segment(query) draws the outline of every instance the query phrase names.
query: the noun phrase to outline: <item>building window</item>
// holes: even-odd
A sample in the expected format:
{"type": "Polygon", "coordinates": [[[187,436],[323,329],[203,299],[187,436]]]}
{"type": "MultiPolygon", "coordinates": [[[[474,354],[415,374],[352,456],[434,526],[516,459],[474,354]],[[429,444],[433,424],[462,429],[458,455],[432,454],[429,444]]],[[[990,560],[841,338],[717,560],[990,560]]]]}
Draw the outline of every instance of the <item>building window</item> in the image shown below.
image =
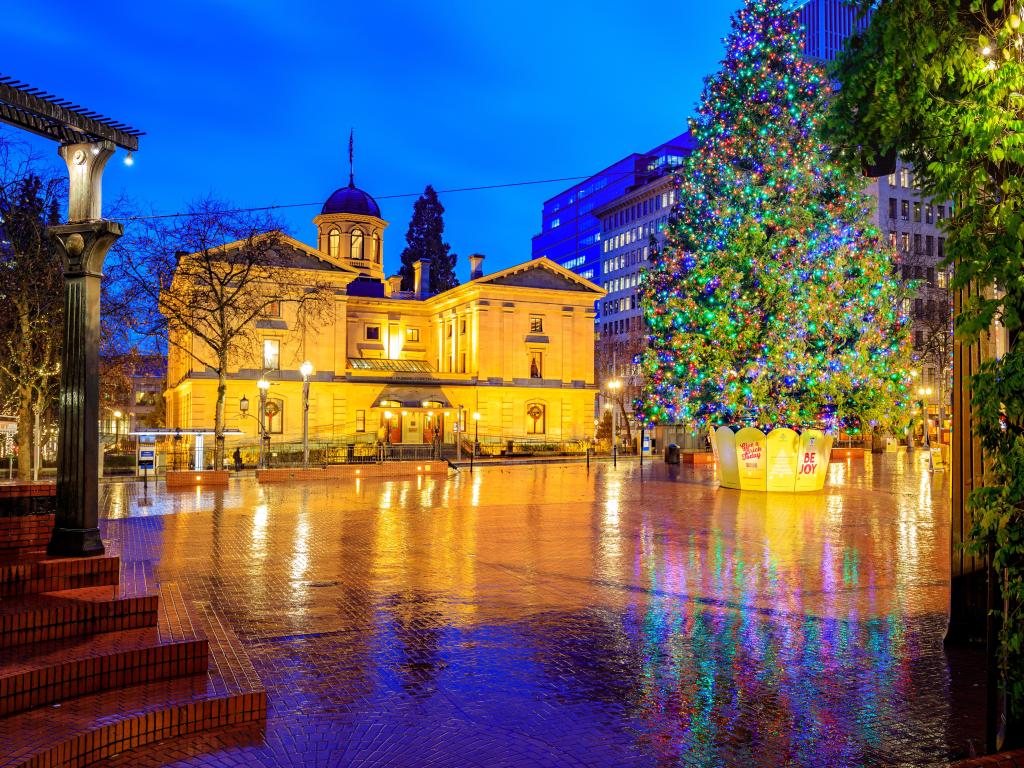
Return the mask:
{"type": "Polygon", "coordinates": [[[377,233],[373,233],[371,240],[371,256],[372,260],[379,264],[381,263],[381,256],[380,237],[377,233]]]}
{"type": "Polygon", "coordinates": [[[271,434],[279,434],[283,433],[283,401],[279,399],[270,399],[266,402],[265,413],[265,427],[267,432],[271,434]]]}
{"type": "Polygon", "coordinates": [[[527,428],[527,434],[536,435],[542,435],[546,433],[546,409],[545,405],[538,403],[531,403],[526,406],[527,428]]]}
{"type": "Polygon", "coordinates": [[[362,231],[358,229],[354,229],[351,234],[351,258],[355,260],[361,260],[363,257],[363,243],[364,237],[362,231]]]}
{"type": "Polygon", "coordinates": [[[943,270],[939,270],[936,275],[938,287],[944,289],[948,287],[948,282],[947,273],[943,270]]]}
{"type": "Polygon", "coordinates": [[[273,301],[264,306],[260,313],[262,317],[269,318],[281,318],[281,305],[279,301],[273,301]]]}
{"type": "Polygon", "coordinates": [[[914,222],[921,222],[921,202],[914,202],[913,206],[914,214],[914,222]]]}
{"type": "Polygon", "coordinates": [[[921,331],[916,331],[915,334],[914,343],[915,347],[919,348],[923,347],[924,343],[924,333],[921,331]]]}
{"type": "Polygon", "coordinates": [[[890,187],[896,187],[897,183],[897,178],[895,172],[888,174],[888,183],[890,187]]]}
{"type": "Polygon", "coordinates": [[[897,246],[897,233],[894,231],[889,231],[889,244],[894,250],[897,246]]]}
{"type": "Polygon", "coordinates": [[[467,357],[465,352],[461,352],[459,358],[459,373],[466,373],[467,357]]]}
{"type": "Polygon", "coordinates": [[[355,432],[360,433],[366,431],[366,414],[365,410],[356,410],[356,417],[355,432]]]}
{"type": "Polygon", "coordinates": [[[942,204],[936,207],[936,217],[937,221],[942,221],[945,217],[945,208],[942,204]]]}
{"type": "Polygon", "coordinates": [[[905,168],[901,168],[899,174],[900,172],[900,185],[905,188],[910,188],[909,174],[909,170],[905,168]]]}
{"type": "Polygon", "coordinates": [[[906,200],[901,200],[901,218],[905,221],[909,220],[909,202],[906,200]]]}
{"type": "Polygon", "coordinates": [[[891,196],[888,201],[889,213],[889,218],[894,220],[897,216],[897,199],[891,196]]]}
{"type": "Polygon", "coordinates": [[[410,342],[420,342],[420,328],[406,328],[406,340],[410,342]]]}
{"type": "Polygon", "coordinates": [[[533,316],[530,319],[530,333],[543,333],[543,317],[533,316]]]}
{"type": "Polygon", "coordinates": [[[367,325],[365,329],[365,339],[372,341],[380,341],[380,333],[381,329],[379,325],[367,325]]]}
{"type": "Polygon", "coordinates": [[[329,232],[328,239],[328,255],[337,257],[339,255],[340,245],[340,231],[333,229],[329,232]]]}
{"type": "Polygon", "coordinates": [[[467,329],[467,321],[464,319],[460,319],[460,334],[465,336],[467,329]]]}
{"type": "Polygon", "coordinates": [[[925,217],[926,223],[932,224],[933,220],[933,207],[930,203],[925,208],[925,217]]]}
{"type": "Polygon", "coordinates": [[[908,253],[909,249],[909,242],[910,242],[908,233],[901,233],[901,246],[903,251],[908,253]]]}
{"type": "Polygon", "coordinates": [[[543,352],[530,352],[530,378],[534,378],[538,379],[542,378],[543,366],[543,352]]]}
{"type": "Polygon", "coordinates": [[[941,237],[937,237],[937,256],[941,259],[945,258],[944,247],[945,240],[941,237]]]}
{"type": "Polygon", "coordinates": [[[454,325],[450,323],[448,324],[447,325],[447,329],[446,334],[448,338],[452,338],[454,329],[454,325]]]}
{"type": "Polygon", "coordinates": [[[921,255],[922,251],[922,236],[919,234],[914,234],[914,251],[916,255],[921,255]]]}
{"type": "Polygon", "coordinates": [[[927,235],[925,239],[926,244],[925,251],[928,256],[934,256],[934,237],[931,235],[927,235]]]}
{"type": "Polygon", "coordinates": [[[275,339],[264,339],[263,344],[263,368],[266,370],[280,370],[280,341],[275,339]]]}

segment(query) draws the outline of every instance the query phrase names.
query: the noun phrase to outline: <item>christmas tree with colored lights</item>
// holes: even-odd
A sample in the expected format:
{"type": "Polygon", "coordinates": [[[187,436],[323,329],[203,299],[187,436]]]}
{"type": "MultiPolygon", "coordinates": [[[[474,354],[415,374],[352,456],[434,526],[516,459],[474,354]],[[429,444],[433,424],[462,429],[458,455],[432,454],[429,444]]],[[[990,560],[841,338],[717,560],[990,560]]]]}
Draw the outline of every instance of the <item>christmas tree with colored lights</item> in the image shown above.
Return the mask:
{"type": "Polygon", "coordinates": [[[690,121],[697,147],[677,175],[677,204],[640,292],[650,339],[641,361],[646,384],[637,408],[648,423],[688,424],[697,427],[732,425],[841,428],[851,434],[869,425],[883,428],[900,424],[907,416],[910,359],[904,286],[894,275],[894,254],[869,220],[875,203],[863,193],[864,179],[850,176],[831,163],[818,131],[832,88],[824,70],[801,57],[801,26],[781,0],[749,0],[733,19],[722,69],[706,81],[697,117],[690,121]]]}

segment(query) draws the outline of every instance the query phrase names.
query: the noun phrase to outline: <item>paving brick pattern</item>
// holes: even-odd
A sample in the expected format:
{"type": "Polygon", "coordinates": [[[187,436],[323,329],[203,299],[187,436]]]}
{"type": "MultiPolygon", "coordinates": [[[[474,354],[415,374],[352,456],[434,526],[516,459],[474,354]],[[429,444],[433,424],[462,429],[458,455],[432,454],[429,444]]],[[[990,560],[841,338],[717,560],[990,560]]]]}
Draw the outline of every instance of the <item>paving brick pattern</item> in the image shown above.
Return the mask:
{"type": "Polygon", "coordinates": [[[784,766],[941,765],[969,755],[982,734],[981,664],[967,652],[950,657],[942,646],[948,590],[949,478],[903,456],[869,456],[830,466],[831,486],[822,493],[768,495],[717,489],[709,466],[619,465],[538,465],[385,481],[358,479],[259,486],[254,480],[233,478],[228,488],[176,491],[125,483],[105,486],[103,532],[125,567],[179,588],[184,602],[240,642],[253,662],[231,671],[244,681],[257,674],[269,691],[266,731],[246,727],[175,739],[105,762],[111,766],[784,766]]]}

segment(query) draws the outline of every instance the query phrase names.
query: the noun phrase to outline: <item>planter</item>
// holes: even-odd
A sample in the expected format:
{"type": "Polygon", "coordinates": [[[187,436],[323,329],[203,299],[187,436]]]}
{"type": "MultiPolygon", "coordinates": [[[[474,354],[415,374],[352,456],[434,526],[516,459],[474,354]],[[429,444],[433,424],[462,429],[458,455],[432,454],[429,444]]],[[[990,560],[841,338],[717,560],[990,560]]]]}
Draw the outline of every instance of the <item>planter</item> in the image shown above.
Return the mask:
{"type": "Polygon", "coordinates": [[[722,487],[767,492],[801,492],[822,490],[826,481],[832,445],[832,437],[815,428],[798,431],[786,428],[773,429],[767,434],[753,427],[745,427],[737,430],[724,426],[710,431],[710,438],[718,469],[719,483],[722,487]]]}

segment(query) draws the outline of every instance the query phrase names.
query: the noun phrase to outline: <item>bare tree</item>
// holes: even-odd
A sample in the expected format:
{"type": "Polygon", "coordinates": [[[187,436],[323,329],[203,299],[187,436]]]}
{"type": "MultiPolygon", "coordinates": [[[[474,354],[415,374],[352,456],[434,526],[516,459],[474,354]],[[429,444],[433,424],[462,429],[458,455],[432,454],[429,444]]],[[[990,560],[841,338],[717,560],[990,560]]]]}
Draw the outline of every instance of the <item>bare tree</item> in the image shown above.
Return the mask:
{"type": "Polygon", "coordinates": [[[60,258],[46,234],[46,227],[58,222],[61,201],[66,197],[66,182],[21,145],[0,138],[0,378],[4,383],[0,386],[15,403],[18,420],[18,478],[30,480],[33,440],[42,437],[36,434],[35,422],[52,410],[59,384],[63,313],[63,272],[60,258]]]}
{"type": "Polygon", "coordinates": [[[184,215],[168,219],[150,219],[139,236],[128,241],[118,252],[116,269],[121,301],[127,314],[133,314],[132,331],[166,343],[168,349],[217,374],[218,384],[215,417],[215,467],[223,466],[224,453],[225,403],[229,370],[241,361],[253,360],[256,343],[255,321],[275,306],[296,306],[296,331],[318,323],[330,305],[331,285],[317,280],[297,278],[297,268],[310,259],[290,244],[273,218],[265,214],[240,211],[212,198],[193,202],[184,215]]]}
{"type": "Polygon", "coordinates": [[[629,321],[631,325],[625,332],[600,339],[595,350],[595,373],[603,400],[619,412],[619,429],[624,429],[627,443],[632,446],[632,429],[633,405],[642,392],[643,384],[639,369],[638,359],[643,349],[645,341],[644,332],[635,326],[638,319],[629,321]],[[612,381],[619,382],[617,387],[608,386],[612,381]]]}
{"type": "Polygon", "coordinates": [[[954,327],[953,295],[949,289],[949,276],[929,253],[907,253],[902,260],[903,279],[911,281],[916,290],[911,309],[913,341],[917,360],[922,369],[935,369],[938,409],[938,433],[940,437],[948,402],[949,393],[946,386],[951,377],[954,342],[954,327]]]}

